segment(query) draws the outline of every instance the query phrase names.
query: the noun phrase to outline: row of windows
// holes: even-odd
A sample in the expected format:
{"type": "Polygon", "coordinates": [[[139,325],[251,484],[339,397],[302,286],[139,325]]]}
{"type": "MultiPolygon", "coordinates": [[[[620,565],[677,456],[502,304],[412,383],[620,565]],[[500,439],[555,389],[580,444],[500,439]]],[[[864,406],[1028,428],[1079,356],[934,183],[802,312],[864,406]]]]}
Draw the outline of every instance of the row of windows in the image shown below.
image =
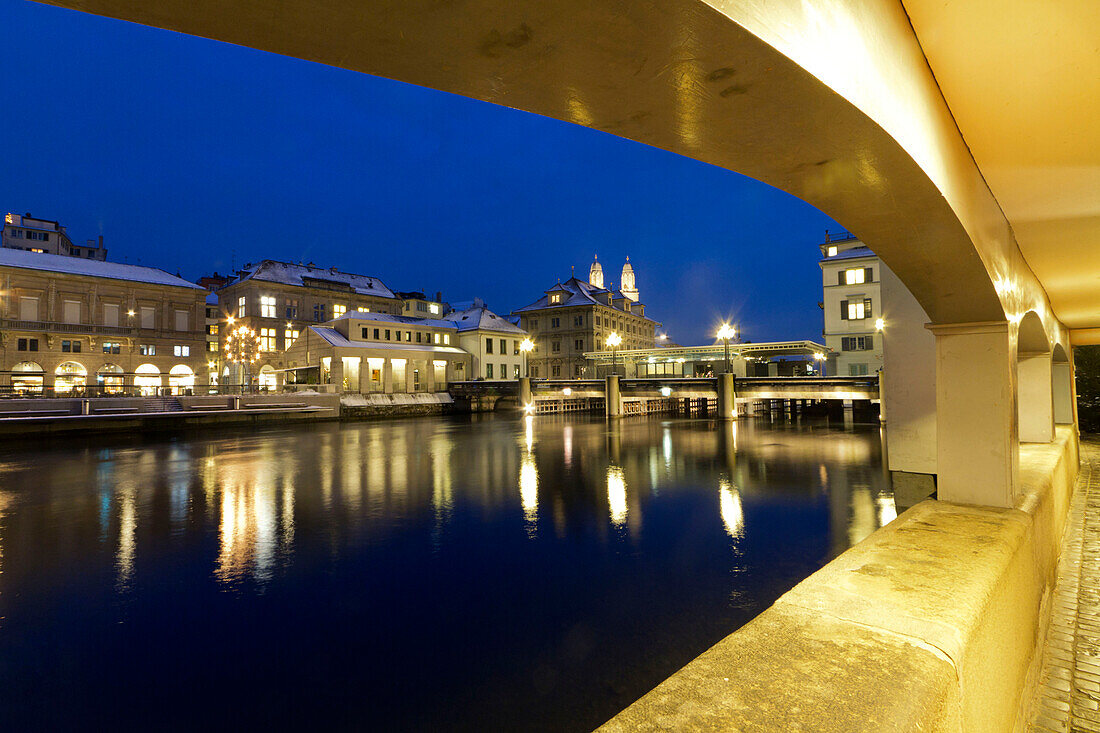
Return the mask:
{"type": "MultiPolygon", "coordinates": [[[[17,351],[39,352],[39,340],[35,338],[18,338],[17,343],[17,351]]],[[[61,340],[61,349],[62,353],[82,353],[82,342],[78,340],[61,340]]],[[[121,354],[122,344],[118,342],[102,342],[102,350],[103,354],[121,354]]],[[[190,357],[190,345],[173,345],[173,356],[190,357]]],[[[156,345],[142,344],[138,346],[140,355],[153,357],[156,353],[156,345]]]]}
{"type": "MultiPolygon", "coordinates": [[[[494,364],[486,363],[485,366],[485,379],[494,379],[494,364]]],[[[508,379],[508,364],[499,364],[499,379],[508,379]]],[[[517,380],[520,376],[520,365],[513,365],[513,378],[517,380]]]]}
{"type": "Polygon", "coordinates": [[[10,229],[10,236],[13,238],[24,238],[34,241],[49,241],[49,233],[30,230],[14,229],[10,229]]]}
{"type": "MultiPolygon", "coordinates": [[[[551,365],[550,370],[550,377],[561,377],[561,365],[551,365]]],[[[529,366],[530,378],[540,378],[540,368],[536,365],[529,366]]],[[[573,377],[578,378],[582,376],[582,369],[584,368],[579,365],[574,365],[573,370],[573,377]]],[[[518,377],[518,367],[517,369],[517,379],[518,377]]]]}
{"type": "MultiPolygon", "coordinates": [[[[494,338],[485,338],[485,354],[494,354],[494,338]]],[[[496,352],[503,355],[508,353],[506,339],[498,339],[499,343],[499,351],[496,352]]],[[[520,351],[519,346],[521,341],[517,340],[512,340],[512,355],[519,355],[520,351]]]]}
{"type": "MultiPolygon", "coordinates": [[[[126,311],[128,326],[137,325],[144,329],[156,329],[157,308],[153,306],[142,306],[136,311],[126,311]]],[[[41,311],[39,298],[34,296],[20,296],[19,301],[19,318],[24,321],[40,321],[41,311]]],[[[61,311],[61,322],[69,324],[82,324],[82,315],[86,309],[81,301],[63,300],[61,311]]],[[[103,303],[103,325],[118,327],[120,323],[120,304],[103,303]]],[[[188,331],[190,324],[190,310],[176,309],[174,313],[174,325],[176,331],[188,331]]]]}
{"type": "MultiPolygon", "coordinates": [[[[329,304],[317,302],[312,307],[312,317],[314,322],[325,322],[345,315],[348,311],[349,306],[339,303],[331,305],[331,317],[329,313],[329,304]]],[[[278,318],[278,299],[274,296],[259,296],[259,316],[266,318],[278,318]]],[[[294,298],[286,298],[283,304],[283,317],[293,320],[299,318],[301,313],[299,300],[294,298]]],[[[236,311],[236,318],[245,318],[248,314],[247,296],[238,296],[236,311]]],[[[354,306],[357,311],[371,312],[371,308],[364,306],[354,306]]]]}
{"type": "Polygon", "coordinates": [[[862,267],[858,268],[850,268],[838,271],[838,285],[855,285],[873,282],[873,268],[869,267],[862,267]]]}
{"type": "Polygon", "coordinates": [[[374,328],[363,326],[361,330],[361,339],[366,340],[380,340],[412,343],[415,335],[415,343],[438,344],[450,345],[450,334],[414,331],[403,331],[395,329],[381,328],[374,328]]]}
{"type": "MultiPolygon", "coordinates": [[[[648,329],[643,326],[602,316],[597,314],[595,318],[595,325],[599,327],[615,328],[625,333],[638,335],[646,333],[648,329]]],[[[585,318],[583,314],[573,316],[573,327],[581,327],[585,326],[585,318]]],[[[550,329],[556,329],[561,327],[561,317],[550,317],[549,322],[550,329]]],[[[531,318],[527,320],[527,330],[537,330],[539,326],[539,319],[531,318]]]]}

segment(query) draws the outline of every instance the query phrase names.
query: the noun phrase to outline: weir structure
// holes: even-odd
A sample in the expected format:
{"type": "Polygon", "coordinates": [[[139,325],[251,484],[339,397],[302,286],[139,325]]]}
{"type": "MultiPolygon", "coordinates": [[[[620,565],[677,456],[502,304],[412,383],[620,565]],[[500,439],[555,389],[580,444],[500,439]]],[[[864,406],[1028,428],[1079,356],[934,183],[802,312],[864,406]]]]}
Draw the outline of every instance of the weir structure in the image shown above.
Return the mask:
{"type": "Polygon", "coordinates": [[[1100,6],[1090,0],[946,4],[937,0],[644,0],[625,4],[616,0],[374,0],[285,0],[277,3],[152,0],[59,0],[53,4],[401,80],[573,122],[728,168],[789,192],[822,210],[874,250],[911,292],[928,328],[884,314],[885,385],[894,469],[932,478],[939,501],[923,502],[801,584],[745,628],[729,637],[609,723],[607,730],[720,727],[757,730],[1011,730],[1034,673],[1034,651],[1044,634],[1067,499],[1078,466],[1071,343],[1100,343],[1100,203],[1100,138],[1093,129],[1100,107],[1100,63],[1093,37],[1100,24],[1100,6]]]}

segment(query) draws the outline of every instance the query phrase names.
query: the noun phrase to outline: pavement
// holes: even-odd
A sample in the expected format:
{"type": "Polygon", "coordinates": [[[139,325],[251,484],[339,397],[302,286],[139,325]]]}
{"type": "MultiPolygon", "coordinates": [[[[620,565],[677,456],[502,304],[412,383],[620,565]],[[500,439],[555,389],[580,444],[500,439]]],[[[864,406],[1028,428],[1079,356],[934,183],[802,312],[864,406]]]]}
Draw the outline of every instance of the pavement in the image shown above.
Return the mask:
{"type": "Polygon", "coordinates": [[[1030,708],[1028,730],[1033,733],[1100,733],[1100,437],[1082,438],[1080,445],[1081,465],[1071,504],[1053,599],[1051,622],[1044,648],[1039,683],[1030,708]]]}

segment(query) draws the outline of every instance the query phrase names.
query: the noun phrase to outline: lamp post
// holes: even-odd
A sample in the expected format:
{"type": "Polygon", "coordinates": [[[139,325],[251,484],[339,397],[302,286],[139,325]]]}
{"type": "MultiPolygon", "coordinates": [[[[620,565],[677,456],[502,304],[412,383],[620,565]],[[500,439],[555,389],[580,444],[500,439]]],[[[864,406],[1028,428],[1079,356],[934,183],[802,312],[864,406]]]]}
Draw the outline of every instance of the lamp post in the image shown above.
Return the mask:
{"type": "Polygon", "coordinates": [[[524,368],[524,376],[529,378],[528,355],[534,348],[534,344],[530,338],[524,338],[520,344],[519,348],[523,356],[524,368]]]}
{"type": "Polygon", "coordinates": [[[607,345],[612,348],[613,353],[612,370],[614,374],[617,374],[616,358],[617,352],[617,348],[622,342],[621,336],[618,335],[617,332],[613,332],[607,336],[606,341],[607,345]]]}
{"type": "Polygon", "coordinates": [[[227,362],[241,365],[244,377],[244,384],[251,388],[251,377],[250,366],[257,360],[260,350],[260,337],[251,328],[243,325],[229,331],[226,338],[225,349],[227,362]]]}
{"type": "Polygon", "coordinates": [[[726,373],[731,372],[729,344],[731,338],[736,338],[736,327],[723,323],[717,333],[717,338],[724,340],[725,366],[726,373]]]}
{"type": "Polygon", "coordinates": [[[826,357],[823,353],[817,352],[819,353],[814,353],[813,358],[814,360],[819,362],[820,376],[826,376],[825,371],[825,361],[826,357]]]}

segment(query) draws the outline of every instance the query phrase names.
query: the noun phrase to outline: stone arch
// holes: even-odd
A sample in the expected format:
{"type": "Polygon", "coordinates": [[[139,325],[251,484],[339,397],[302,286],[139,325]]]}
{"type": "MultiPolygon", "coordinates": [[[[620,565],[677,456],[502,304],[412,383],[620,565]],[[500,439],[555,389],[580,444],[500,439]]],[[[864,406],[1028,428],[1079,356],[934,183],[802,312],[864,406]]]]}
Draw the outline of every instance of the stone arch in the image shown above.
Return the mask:
{"type": "Polygon", "coordinates": [[[1076,402],[1074,392],[1073,367],[1068,354],[1062,344],[1056,343],[1052,352],[1052,386],[1054,405],[1054,421],[1056,425],[1069,424],[1075,424],[1075,406],[1076,402]]]}
{"type": "Polygon", "coordinates": [[[82,392],[86,389],[88,371],[83,365],[75,361],[66,361],[58,365],[55,370],[54,391],[59,394],[70,394],[74,392],[82,392]]]}
{"type": "Polygon", "coordinates": [[[134,385],[140,394],[145,395],[156,395],[162,383],[161,374],[159,368],[152,364],[146,363],[139,366],[135,369],[134,385]]]}
{"type": "Polygon", "coordinates": [[[195,385],[195,375],[193,371],[189,366],[182,364],[177,364],[170,369],[169,374],[169,386],[172,394],[187,394],[192,393],[195,385]]]}
{"type": "Polygon", "coordinates": [[[96,375],[97,387],[105,394],[119,394],[125,389],[125,379],[123,367],[108,362],[98,369],[96,375]]]}
{"type": "Polygon", "coordinates": [[[1028,311],[1018,323],[1016,350],[1016,360],[1018,433],[1020,442],[1030,442],[1043,443],[1052,441],[1054,437],[1054,404],[1052,386],[1052,350],[1041,319],[1035,311],[1028,311]]]}
{"type": "Polygon", "coordinates": [[[23,361],[14,365],[11,370],[11,383],[12,391],[17,394],[39,393],[43,392],[44,378],[44,371],[41,365],[32,361],[23,361]]]}

